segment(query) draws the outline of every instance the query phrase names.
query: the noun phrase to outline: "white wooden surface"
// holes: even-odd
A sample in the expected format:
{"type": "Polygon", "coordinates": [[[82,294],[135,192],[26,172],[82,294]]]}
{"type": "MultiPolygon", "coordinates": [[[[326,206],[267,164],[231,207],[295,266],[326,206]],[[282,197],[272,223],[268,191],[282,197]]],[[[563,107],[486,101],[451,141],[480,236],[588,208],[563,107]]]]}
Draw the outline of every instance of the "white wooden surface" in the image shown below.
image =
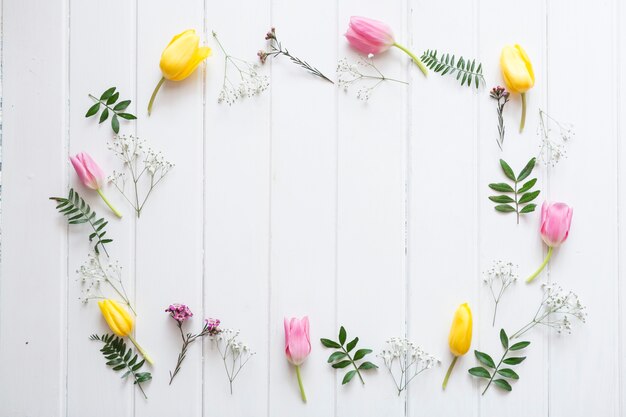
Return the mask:
{"type": "MultiPolygon", "coordinates": [[[[87,416],[313,416],[496,416],[623,416],[626,330],[624,315],[624,222],[620,219],[626,203],[623,132],[626,121],[626,9],[619,0],[502,2],[497,0],[447,1],[395,0],[294,2],[289,0],[172,1],[3,0],[3,166],[2,259],[0,289],[0,417],[87,416]],[[537,232],[539,212],[524,217],[518,227],[512,217],[495,214],[486,185],[501,177],[497,158],[504,157],[517,170],[539,149],[537,108],[575,124],[576,136],[568,148],[569,157],[555,168],[536,170],[543,197],[569,202],[575,209],[571,236],[542,277],[577,291],[589,310],[589,321],[565,338],[537,328],[529,337],[533,343],[512,394],[492,390],[480,397],[481,385],[465,373],[476,362],[470,354],[461,360],[446,392],[439,389],[449,356],[446,338],[456,305],[467,300],[476,315],[473,348],[498,352],[497,329],[491,327],[492,305],[480,274],[497,258],[519,263],[522,275],[538,266],[545,252],[537,232]],[[95,305],[80,305],[75,272],[87,255],[84,231],[68,227],[46,198],[78,185],[67,156],[87,150],[109,171],[118,165],[104,145],[112,136],[109,128],[83,116],[90,103],[87,94],[101,91],[114,84],[132,101],[137,123],[123,123],[122,130],[147,139],[177,165],[155,192],[141,219],[136,221],[120,196],[109,190],[112,200],[127,213],[122,221],[111,221],[111,254],[122,263],[140,313],[135,334],[156,359],[147,401],[105,367],[96,346],[86,337],[107,330],[95,305]],[[182,83],[164,85],[151,118],[146,115],[147,100],[159,76],[159,55],[173,34],[194,27],[214,49],[210,33],[215,30],[233,55],[253,60],[272,24],[288,48],[331,75],[340,57],[355,57],[342,36],[351,15],[371,16],[389,22],[399,40],[418,52],[430,47],[481,59],[488,85],[477,93],[435,74],[425,79],[403,54],[393,50],[376,60],[388,75],[410,80],[410,86],[382,85],[366,104],[280,59],[262,69],[271,77],[271,89],[260,96],[231,106],[217,104],[224,58],[216,48],[204,67],[182,83]],[[339,386],[341,379],[324,361],[329,353],[316,340],[333,335],[341,324],[378,352],[389,337],[406,335],[445,362],[414,381],[406,395],[397,396],[384,370],[367,375],[367,385],[339,386]],[[227,380],[209,342],[194,345],[173,387],[166,382],[179,348],[175,327],[163,310],[170,302],[187,302],[196,314],[191,324],[200,327],[202,317],[220,317],[226,326],[238,328],[257,354],[236,381],[234,396],[227,395],[227,380]],[[487,89],[502,82],[497,65],[501,46],[517,42],[526,47],[535,67],[538,82],[529,95],[529,120],[523,135],[516,132],[520,103],[516,96],[506,109],[507,136],[503,153],[495,145],[496,117],[487,89]],[[310,403],[300,403],[294,373],[283,355],[283,316],[306,315],[311,319],[313,351],[302,371],[310,403]]],[[[541,295],[539,285],[516,284],[501,309],[497,324],[513,331],[532,315],[541,295]]],[[[82,192],[99,212],[106,213],[104,205],[89,192],[82,192]]]]}

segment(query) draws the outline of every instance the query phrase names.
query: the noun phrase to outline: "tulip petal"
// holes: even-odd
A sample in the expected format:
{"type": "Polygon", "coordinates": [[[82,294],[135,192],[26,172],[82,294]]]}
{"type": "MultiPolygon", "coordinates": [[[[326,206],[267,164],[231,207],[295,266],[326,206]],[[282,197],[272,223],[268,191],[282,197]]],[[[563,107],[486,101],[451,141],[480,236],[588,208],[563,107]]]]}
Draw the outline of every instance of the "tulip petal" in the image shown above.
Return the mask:
{"type": "Polygon", "coordinates": [[[199,47],[194,53],[192,57],[185,68],[182,73],[176,76],[175,80],[181,80],[187,78],[197,68],[199,64],[211,54],[211,49],[207,47],[199,47]]]}
{"type": "Polygon", "coordinates": [[[185,72],[197,49],[199,44],[199,37],[190,31],[187,31],[179,36],[176,40],[166,47],[161,56],[160,65],[163,75],[167,79],[176,81],[184,79],[180,76],[185,72]]]}
{"type": "Polygon", "coordinates": [[[303,319],[298,319],[294,317],[290,320],[284,319],[285,335],[285,352],[289,362],[297,366],[303,363],[307,356],[310,354],[311,348],[309,332],[309,324],[308,317],[304,317],[303,319]]]}
{"type": "Polygon", "coordinates": [[[385,23],[371,19],[356,16],[352,16],[345,36],[352,47],[363,53],[370,54],[379,54],[390,48],[395,42],[393,34],[390,28],[385,23]]]}

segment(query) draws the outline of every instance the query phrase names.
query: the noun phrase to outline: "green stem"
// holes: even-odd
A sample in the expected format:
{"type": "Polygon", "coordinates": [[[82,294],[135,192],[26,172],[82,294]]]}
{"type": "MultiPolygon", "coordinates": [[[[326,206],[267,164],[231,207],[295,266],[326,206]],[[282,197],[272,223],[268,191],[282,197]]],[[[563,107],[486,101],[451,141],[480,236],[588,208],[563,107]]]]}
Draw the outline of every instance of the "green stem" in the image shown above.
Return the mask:
{"type": "Polygon", "coordinates": [[[147,352],[139,345],[133,337],[130,334],[126,336],[128,337],[128,338],[133,344],[149,364],[153,365],[154,363],[153,359],[149,356],[147,352]]]}
{"type": "Polygon", "coordinates": [[[307,398],[305,393],[302,381],[300,370],[300,366],[298,365],[295,366],[297,378],[300,391],[302,400],[305,404],[307,402],[307,398]]]}
{"type": "Polygon", "coordinates": [[[553,247],[549,247],[548,252],[543,262],[537,270],[530,276],[526,279],[526,283],[529,283],[533,281],[542,271],[545,267],[549,261],[552,255],[553,251],[553,247]]]}
{"type": "Polygon", "coordinates": [[[507,348],[504,353],[494,371],[487,385],[483,391],[481,395],[484,395],[487,390],[493,381],[494,378],[497,374],[497,372],[507,354],[509,350],[508,348],[507,348]]]}
{"type": "Polygon", "coordinates": [[[148,107],[148,115],[150,115],[152,110],[153,104],[157,94],[165,80],[165,77],[162,77],[156,86],[151,96],[148,107]]]}
{"type": "Polygon", "coordinates": [[[519,131],[521,134],[523,130],[525,125],[526,115],[526,106],[527,108],[526,101],[526,97],[525,93],[521,93],[522,103],[522,112],[519,131]]]}
{"type": "Polygon", "coordinates": [[[105,196],[101,189],[96,189],[97,193],[99,194],[102,199],[106,204],[118,218],[122,218],[122,214],[111,204],[105,196]]]}
{"type": "Polygon", "coordinates": [[[428,74],[428,71],[426,67],[417,56],[416,56],[409,50],[405,47],[397,43],[395,43],[392,45],[403,51],[410,56],[425,76],[429,75],[428,74]]]}
{"type": "Polygon", "coordinates": [[[446,374],[442,385],[442,389],[445,390],[447,386],[449,378],[456,363],[458,359],[458,356],[454,356],[454,358],[449,367],[446,374]]]}

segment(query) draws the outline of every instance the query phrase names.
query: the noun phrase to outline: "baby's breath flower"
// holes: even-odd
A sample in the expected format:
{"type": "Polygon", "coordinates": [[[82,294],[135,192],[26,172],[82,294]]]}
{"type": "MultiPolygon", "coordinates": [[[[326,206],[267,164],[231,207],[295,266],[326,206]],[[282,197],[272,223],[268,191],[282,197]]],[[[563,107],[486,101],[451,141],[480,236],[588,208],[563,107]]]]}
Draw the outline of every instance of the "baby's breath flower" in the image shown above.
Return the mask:
{"type": "Polygon", "coordinates": [[[113,138],[112,142],[107,144],[109,149],[123,162],[123,171],[115,171],[108,177],[108,181],[113,184],[131,205],[135,210],[138,218],[149,196],[158,183],[164,178],[174,166],[171,162],[167,161],[161,152],[157,152],[147,145],[145,140],[139,138],[132,135],[118,135],[113,138]],[[149,188],[145,195],[140,198],[138,184],[141,182],[143,177],[149,188]],[[127,196],[125,192],[127,182],[132,182],[131,190],[131,194],[127,196]]]}
{"type": "MultiPolygon", "coordinates": [[[[216,334],[212,334],[212,339],[215,343],[218,351],[222,358],[229,382],[231,396],[233,392],[233,382],[241,370],[256,352],[252,351],[248,345],[238,340],[240,331],[227,328],[221,330],[216,334]]],[[[219,320],[217,324],[219,325],[219,320]]]]}
{"type": "Polygon", "coordinates": [[[561,123],[540,109],[539,112],[540,118],[540,122],[537,133],[541,140],[539,152],[541,161],[545,164],[554,167],[563,159],[567,158],[566,146],[567,142],[571,140],[575,135],[573,124],[567,123],[561,123]],[[552,132],[551,123],[555,125],[558,129],[558,139],[552,132]]]}
{"type": "Polygon", "coordinates": [[[494,261],[493,265],[487,271],[483,272],[483,281],[489,288],[495,304],[492,323],[494,326],[499,303],[505,291],[510,285],[515,283],[518,279],[518,266],[510,262],[499,261],[494,261]]]}
{"type": "Polygon", "coordinates": [[[424,371],[440,364],[440,360],[405,338],[393,337],[386,342],[386,348],[381,351],[378,355],[383,361],[393,379],[399,395],[404,391],[411,380],[424,371]]]}
{"type": "MultiPolygon", "coordinates": [[[[225,56],[223,85],[218,97],[218,103],[225,102],[230,105],[243,98],[259,95],[269,87],[269,78],[258,73],[259,66],[258,65],[229,55],[224,49],[215,32],[213,32],[213,36],[221,49],[225,56]],[[236,75],[233,80],[229,77],[229,73],[235,73],[236,70],[236,75]]],[[[268,56],[263,51],[259,51],[258,56],[263,64],[268,56]]]]}
{"type": "Polygon", "coordinates": [[[571,319],[572,317],[584,323],[587,317],[586,308],[582,304],[578,296],[574,292],[565,290],[560,286],[556,284],[543,284],[542,287],[544,294],[542,301],[533,320],[516,332],[511,338],[515,338],[520,336],[539,324],[555,329],[559,334],[564,333],[571,334],[571,319]]]}
{"type": "Polygon", "coordinates": [[[359,88],[356,95],[357,99],[366,102],[370,99],[372,92],[384,81],[389,81],[407,84],[406,82],[390,78],[385,77],[379,69],[373,64],[373,55],[369,54],[367,59],[361,58],[357,61],[353,63],[349,62],[345,57],[338,62],[337,69],[338,78],[337,83],[338,87],[347,92],[352,85],[360,84],[359,88]],[[372,80],[372,83],[366,83],[364,86],[362,82],[372,80]]]}

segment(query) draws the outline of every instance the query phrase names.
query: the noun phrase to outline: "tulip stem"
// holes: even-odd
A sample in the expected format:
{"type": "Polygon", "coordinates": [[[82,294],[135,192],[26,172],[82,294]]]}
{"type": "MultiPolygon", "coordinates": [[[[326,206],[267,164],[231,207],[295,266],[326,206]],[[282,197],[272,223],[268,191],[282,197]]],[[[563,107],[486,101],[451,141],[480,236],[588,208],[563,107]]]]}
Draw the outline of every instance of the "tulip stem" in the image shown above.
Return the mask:
{"type": "Polygon", "coordinates": [[[118,218],[122,218],[122,214],[111,204],[105,196],[101,189],[96,189],[97,193],[99,194],[102,199],[111,210],[118,218]]]}
{"type": "Polygon", "coordinates": [[[428,74],[428,71],[426,67],[416,55],[415,55],[409,50],[405,47],[397,43],[394,43],[393,46],[397,47],[408,55],[409,55],[425,76],[429,75],[428,74]]]}
{"type": "Polygon", "coordinates": [[[449,367],[447,371],[442,385],[442,389],[445,390],[447,386],[449,378],[456,363],[458,359],[458,356],[454,356],[454,358],[449,367]]]}
{"type": "Polygon", "coordinates": [[[538,269],[530,276],[526,279],[526,283],[531,283],[542,271],[544,269],[551,258],[553,251],[553,247],[549,247],[547,254],[544,260],[538,269]]]}
{"type": "Polygon", "coordinates": [[[133,335],[128,334],[127,336],[128,338],[133,344],[145,359],[149,364],[153,365],[154,363],[153,359],[149,356],[147,352],[140,346],[132,336],[133,335]]]}
{"type": "Polygon", "coordinates": [[[164,82],[166,77],[162,77],[156,86],[151,96],[148,107],[148,115],[150,115],[152,110],[153,104],[157,94],[164,82]]]}
{"type": "Polygon", "coordinates": [[[307,398],[305,393],[302,381],[300,370],[300,366],[298,365],[295,366],[297,378],[300,391],[302,400],[305,404],[307,402],[307,398]]]}
{"type": "Polygon", "coordinates": [[[522,110],[519,133],[520,132],[521,134],[525,126],[526,114],[526,106],[527,108],[526,99],[526,95],[525,93],[521,93],[522,105],[522,110]]]}

